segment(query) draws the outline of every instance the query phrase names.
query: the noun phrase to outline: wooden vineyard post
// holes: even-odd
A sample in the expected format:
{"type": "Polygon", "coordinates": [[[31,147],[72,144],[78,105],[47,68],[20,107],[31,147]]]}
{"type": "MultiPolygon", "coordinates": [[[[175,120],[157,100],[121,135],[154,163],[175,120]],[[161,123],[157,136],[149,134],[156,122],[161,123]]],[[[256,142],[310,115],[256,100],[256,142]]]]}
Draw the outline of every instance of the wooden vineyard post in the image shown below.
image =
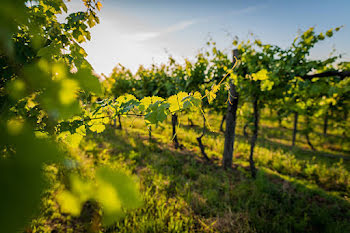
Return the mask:
{"type": "MultiPolygon", "coordinates": [[[[229,98],[226,116],[225,140],[224,146],[223,159],[222,163],[224,168],[230,168],[232,165],[232,161],[234,149],[235,134],[236,122],[236,116],[238,105],[239,95],[234,84],[232,80],[230,80],[229,87],[230,85],[229,92],[229,98]]],[[[236,50],[233,50],[233,60],[237,59],[239,55],[237,48],[236,50]]]]}

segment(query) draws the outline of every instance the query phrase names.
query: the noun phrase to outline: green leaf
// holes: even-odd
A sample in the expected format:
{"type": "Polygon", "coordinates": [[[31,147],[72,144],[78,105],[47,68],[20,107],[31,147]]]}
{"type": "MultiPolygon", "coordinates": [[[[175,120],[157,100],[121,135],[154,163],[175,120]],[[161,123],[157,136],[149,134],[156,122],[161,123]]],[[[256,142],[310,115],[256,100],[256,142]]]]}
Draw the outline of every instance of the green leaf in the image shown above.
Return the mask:
{"type": "Polygon", "coordinates": [[[96,180],[98,185],[101,190],[96,193],[96,200],[102,204],[103,208],[103,219],[105,224],[108,225],[112,223],[118,219],[122,215],[122,211],[121,207],[125,209],[132,209],[140,207],[142,204],[142,200],[138,192],[138,188],[132,178],[119,171],[113,170],[107,167],[102,167],[97,170],[96,175],[96,180]]]}
{"type": "Polygon", "coordinates": [[[182,110],[183,106],[183,99],[188,96],[188,93],[184,92],[179,92],[178,94],[170,96],[167,100],[170,106],[169,109],[171,113],[173,113],[182,110]]]}
{"type": "Polygon", "coordinates": [[[105,126],[104,124],[94,123],[88,128],[93,132],[100,133],[104,131],[106,127],[105,126]]]}
{"type": "Polygon", "coordinates": [[[260,87],[261,91],[270,91],[272,88],[274,84],[274,82],[270,80],[266,79],[268,80],[265,80],[261,82],[261,86],[260,87]]]}
{"type": "Polygon", "coordinates": [[[70,214],[74,216],[79,216],[84,202],[91,200],[95,200],[101,204],[103,213],[103,221],[105,225],[109,225],[116,221],[123,216],[126,210],[137,208],[142,205],[142,200],[139,194],[138,187],[132,178],[119,171],[106,167],[101,167],[96,170],[96,180],[85,180],[76,175],[71,175],[70,180],[70,190],[62,190],[56,197],[62,212],[70,214]]]}
{"type": "Polygon", "coordinates": [[[145,97],[140,101],[139,110],[139,111],[143,112],[147,110],[150,105],[158,101],[160,101],[160,102],[164,101],[164,99],[160,97],[156,96],[151,96],[153,97],[145,97]]]}
{"type": "Polygon", "coordinates": [[[206,90],[205,91],[205,95],[207,98],[209,104],[211,104],[216,97],[217,96],[216,94],[220,88],[220,85],[218,85],[214,84],[211,89],[210,91],[206,90]]]}
{"type": "Polygon", "coordinates": [[[124,114],[132,110],[139,105],[140,102],[136,99],[136,97],[130,94],[126,94],[126,95],[121,96],[116,99],[115,107],[116,111],[116,114],[124,114]]]}
{"type": "Polygon", "coordinates": [[[327,37],[332,37],[333,35],[333,30],[331,29],[327,31],[326,34],[327,37]]]}
{"type": "Polygon", "coordinates": [[[207,98],[209,104],[211,104],[216,97],[216,93],[212,91],[205,90],[205,94],[207,98]]]}
{"type": "Polygon", "coordinates": [[[38,211],[40,206],[42,193],[47,186],[46,180],[42,170],[45,163],[58,162],[64,157],[50,140],[37,138],[29,127],[24,123],[17,120],[11,120],[5,125],[6,121],[0,119],[0,148],[9,148],[16,153],[13,155],[9,155],[0,159],[0,184],[1,188],[0,197],[0,210],[1,228],[3,232],[16,232],[23,228],[38,211]]]}
{"type": "Polygon", "coordinates": [[[74,216],[79,216],[83,204],[80,199],[68,191],[63,191],[59,193],[56,198],[58,203],[59,203],[61,210],[64,213],[69,213],[74,216]]]}
{"type": "Polygon", "coordinates": [[[73,148],[75,148],[79,147],[79,145],[82,139],[83,139],[83,135],[82,135],[78,133],[71,134],[69,131],[65,131],[61,133],[60,133],[57,138],[64,141],[67,145],[73,148]]]}
{"type": "Polygon", "coordinates": [[[45,59],[50,60],[55,56],[58,54],[60,54],[60,49],[61,51],[62,47],[60,44],[54,43],[53,42],[47,46],[42,48],[38,51],[37,56],[41,57],[45,59]]]}
{"type": "Polygon", "coordinates": [[[89,92],[95,93],[97,95],[101,95],[102,93],[102,88],[99,80],[96,76],[92,74],[92,70],[87,67],[88,68],[83,68],[79,69],[77,73],[74,75],[75,79],[79,82],[80,86],[84,91],[89,92]]]}
{"type": "Polygon", "coordinates": [[[183,109],[189,109],[193,107],[200,107],[200,106],[202,102],[202,97],[200,93],[199,92],[195,92],[195,93],[190,95],[186,97],[182,100],[183,102],[183,109]]]}
{"type": "Polygon", "coordinates": [[[260,81],[267,80],[269,78],[268,75],[268,73],[266,69],[263,69],[257,72],[258,73],[253,73],[252,76],[253,80],[255,81],[262,80],[260,81]]]}
{"type": "Polygon", "coordinates": [[[157,101],[156,103],[149,105],[148,109],[147,110],[147,114],[145,115],[145,119],[148,124],[156,124],[165,120],[167,116],[167,109],[168,109],[170,105],[169,103],[157,101]]]}

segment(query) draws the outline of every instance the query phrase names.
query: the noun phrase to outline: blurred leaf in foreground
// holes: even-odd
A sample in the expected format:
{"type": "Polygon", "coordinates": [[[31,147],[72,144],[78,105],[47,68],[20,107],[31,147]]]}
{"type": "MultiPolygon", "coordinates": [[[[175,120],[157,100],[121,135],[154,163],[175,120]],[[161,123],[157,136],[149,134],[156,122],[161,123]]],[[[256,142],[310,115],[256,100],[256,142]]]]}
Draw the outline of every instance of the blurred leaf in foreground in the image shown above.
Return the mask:
{"type": "Polygon", "coordinates": [[[84,203],[89,200],[95,200],[101,205],[103,212],[103,223],[106,225],[110,225],[124,215],[125,210],[141,207],[142,203],[136,184],[133,179],[122,172],[105,167],[97,168],[96,174],[96,178],[94,181],[90,180],[85,180],[76,175],[71,175],[71,188],[69,191],[65,190],[61,191],[57,196],[57,200],[61,207],[61,211],[76,216],[80,215],[81,210],[84,203]]]}
{"type": "Polygon", "coordinates": [[[1,230],[4,232],[15,232],[25,225],[36,212],[40,204],[41,193],[47,185],[42,171],[44,163],[59,161],[62,157],[55,145],[47,139],[41,139],[37,138],[25,123],[18,120],[13,119],[4,124],[0,120],[0,146],[2,153],[0,160],[0,186],[2,190],[0,193],[0,218],[1,230]]]}

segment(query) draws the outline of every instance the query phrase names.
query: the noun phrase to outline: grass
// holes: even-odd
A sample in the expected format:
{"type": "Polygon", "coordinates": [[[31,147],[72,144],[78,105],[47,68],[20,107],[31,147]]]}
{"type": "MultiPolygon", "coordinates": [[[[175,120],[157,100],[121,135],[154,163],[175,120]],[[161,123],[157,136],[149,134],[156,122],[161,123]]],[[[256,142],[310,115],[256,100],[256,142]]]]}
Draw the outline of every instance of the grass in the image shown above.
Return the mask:
{"type": "MultiPolygon", "coordinates": [[[[302,137],[298,137],[297,148],[289,148],[290,130],[279,130],[271,118],[263,119],[255,158],[258,169],[258,176],[256,180],[251,179],[248,167],[247,159],[249,148],[249,140],[241,136],[241,125],[237,127],[238,135],[235,147],[234,168],[226,171],[221,168],[221,157],[224,140],[218,129],[220,119],[214,115],[208,115],[212,131],[202,139],[211,162],[207,162],[201,157],[196,138],[202,132],[200,127],[189,127],[185,125],[187,119],[180,116],[180,126],[178,132],[179,141],[186,149],[176,151],[170,143],[171,135],[170,121],[152,129],[153,141],[148,141],[148,131],[141,119],[122,119],[125,130],[117,130],[112,127],[107,128],[105,132],[97,135],[90,135],[81,145],[81,149],[72,151],[73,157],[82,164],[82,173],[86,173],[97,165],[105,164],[116,167],[136,176],[145,205],[141,208],[127,213],[125,217],[109,228],[104,228],[99,225],[99,210],[94,203],[88,203],[82,215],[76,218],[62,214],[54,200],[55,192],[60,186],[59,171],[52,167],[50,173],[56,179],[55,186],[45,195],[41,216],[34,220],[28,232],[84,232],[88,231],[93,232],[350,232],[349,171],[349,162],[346,151],[335,152],[327,147],[322,151],[323,145],[327,145],[327,141],[321,138],[313,137],[318,152],[310,151],[302,137]]],[[[194,116],[193,120],[196,125],[201,125],[200,116],[194,116]]],[[[338,147],[345,148],[340,142],[338,147]]]]}
{"type": "MultiPolygon", "coordinates": [[[[350,189],[350,176],[349,172],[350,164],[347,155],[330,154],[328,151],[313,151],[305,149],[307,145],[306,141],[298,140],[298,147],[292,148],[288,145],[276,142],[266,137],[270,132],[266,130],[266,126],[263,124],[258,143],[255,152],[255,158],[257,165],[278,172],[279,174],[286,175],[304,180],[322,187],[327,191],[338,192],[337,194],[341,196],[349,197],[350,189]]],[[[215,117],[209,115],[208,119],[211,124],[212,131],[203,140],[208,156],[214,160],[218,160],[219,166],[223,150],[224,140],[223,134],[212,129],[218,129],[219,121],[215,121],[215,117]]],[[[202,129],[199,127],[194,127],[180,126],[178,133],[179,140],[187,149],[199,155],[200,151],[198,147],[196,139],[201,133],[202,129]]],[[[234,163],[246,166],[247,164],[250,147],[249,140],[245,138],[241,135],[241,127],[237,127],[238,134],[235,148],[234,163]]],[[[169,124],[164,124],[153,130],[153,136],[166,145],[171,137],[171,129],[169,124]]],[[[145,137],[148,133],[142,121],[137,118],[132,121],[125,121],[128,131],[137,133],[145,137]]],[[[185,122],[185,119],[181,119],[180,122],[185,122]]],[[[319,144],[325,144],[320,141],[319,144]]],[[[200,125],[198,121],[194,120],[200,125]]]]}

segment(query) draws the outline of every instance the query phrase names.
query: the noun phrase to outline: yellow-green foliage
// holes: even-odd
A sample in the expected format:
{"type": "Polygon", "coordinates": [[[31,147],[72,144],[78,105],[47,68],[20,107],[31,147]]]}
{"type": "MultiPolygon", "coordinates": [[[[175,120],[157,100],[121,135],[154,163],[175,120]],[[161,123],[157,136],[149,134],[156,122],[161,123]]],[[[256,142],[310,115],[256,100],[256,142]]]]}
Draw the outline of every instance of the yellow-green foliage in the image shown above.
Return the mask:
{"type": "MultiPolygon", "coordinates": [[[[201,128],[186,126],[187,116],[180,117],[180,125],[178,135],[180,142],[187,148],[183,151],[175,151],[169,143],[172,137],[170,121],[152,129],[152,135],[156,141],[149,141],[147,127],[142,119],[122,118],[126,131],[116,130],[108,126],[102,134],[87,137],[82,142],[79,156],[83,158],[80,163],[82,167],[90,166],[86,164],[106,165],[130,175],[138,176],[141,195],[144,205],[137,209],[126,212],[124,217],[105,230],[111,232],[234,232],[237,228],[239,232],[304,232],[341,232],[350,229],[347,219],[350,213],[346,211],[350,206],[348,199],[349,191],[349,181],[348,162],[334,158],[322,157],[322,153],[316,154],[303,149],[287,150],[282,146],[274,144],[263,136],[258,143],[256,161],[259,171],[255,181],[250,178],[247,161],[249,152],[249,142],[240,135],[240,126],[238,130],[238,137],[235,149],[234,163],[239,167],[229,171],[224,171],[219,167],[223,143],[223,135],[216,131],[220,122],[217,116],[210,114],[206,116],[212,129],[203,139],[207,154],[215,162],[207,164],[201,160],[195,139],[201,132],[201,128]]],[[[47,204],[45,214],[33,222],[33,226],[49,231],[52,227],[47,219],[61,219],[63,225],[54,227],[55,229],[74,228],[74,232],[82,232],[86,229],[93,229],[94,224],[100,227],[98,218],[92,217],[88,220],[62,215],[55,205],[47,204]],[[84,221],[91,221],[87,225],[84,221]]],[[[195,114],[191,117],[195,124],[199,125],[201,116],[195,114]]],[[[45,203],[52,203],[56,194],[50,194],[45,203]]],[[[262,122],[263,127],[267,123],[272,126],[271,119],[262,122]]],[[[93,210],[100,216],[99,208],[93,210]]]]}

